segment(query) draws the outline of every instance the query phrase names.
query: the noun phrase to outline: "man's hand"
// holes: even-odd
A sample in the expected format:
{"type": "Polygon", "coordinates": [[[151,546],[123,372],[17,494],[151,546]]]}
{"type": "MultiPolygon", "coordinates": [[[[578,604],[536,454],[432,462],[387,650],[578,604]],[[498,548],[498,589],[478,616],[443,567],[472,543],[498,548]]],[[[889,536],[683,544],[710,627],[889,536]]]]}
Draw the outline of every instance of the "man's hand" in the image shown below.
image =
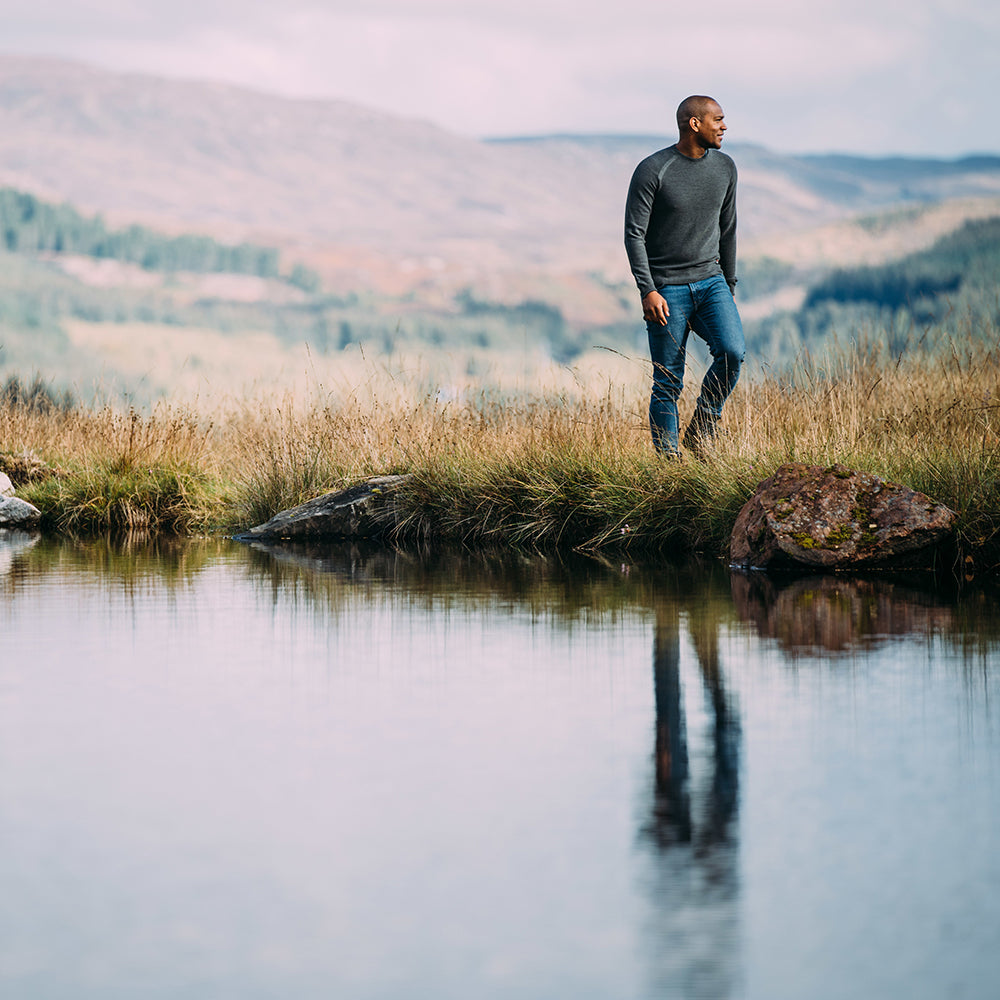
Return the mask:
{"type": "Polygon", "coordinates": [[[642,297],[643,318],[647,321],[655,322],[665,326],[669,315],[669,309],[665,299],[654,289],[642,297]]]}

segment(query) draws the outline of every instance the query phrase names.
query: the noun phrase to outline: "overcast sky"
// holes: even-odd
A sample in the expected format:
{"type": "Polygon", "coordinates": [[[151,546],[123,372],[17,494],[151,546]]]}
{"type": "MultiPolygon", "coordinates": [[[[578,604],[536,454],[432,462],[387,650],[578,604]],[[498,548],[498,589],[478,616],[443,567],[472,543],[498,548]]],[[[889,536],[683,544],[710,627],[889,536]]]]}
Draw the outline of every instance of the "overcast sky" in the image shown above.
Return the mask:
{"type": "Polygon", "coordinates": [[[223,0],[0,0],[1,46],[5,52],[72,56],[106,68],[231,81],[291,96],[334,97],[429,120],[460,133],[487,136],[560,132],[671,133],[674,107],[688,93],[707,93],[721,100],[733,140],[760,143],[777,150],[948,155],[1000,151],[1000,7],[998,0],[718,0],[714,5],[656,0],[223,0]]]}

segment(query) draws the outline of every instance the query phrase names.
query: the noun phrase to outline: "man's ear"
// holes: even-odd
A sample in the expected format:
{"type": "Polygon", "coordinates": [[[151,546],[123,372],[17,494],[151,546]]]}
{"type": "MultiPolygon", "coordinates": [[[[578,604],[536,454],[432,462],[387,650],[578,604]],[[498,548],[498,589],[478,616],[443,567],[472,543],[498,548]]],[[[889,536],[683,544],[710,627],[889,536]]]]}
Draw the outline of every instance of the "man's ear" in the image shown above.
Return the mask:
{"type": "Polygon", "coordinates": [[[690,130],[694,132],[698,132],[698,124],[700,124],[700,120],[698,117],[692,116],[688,122],[690,130]]]}

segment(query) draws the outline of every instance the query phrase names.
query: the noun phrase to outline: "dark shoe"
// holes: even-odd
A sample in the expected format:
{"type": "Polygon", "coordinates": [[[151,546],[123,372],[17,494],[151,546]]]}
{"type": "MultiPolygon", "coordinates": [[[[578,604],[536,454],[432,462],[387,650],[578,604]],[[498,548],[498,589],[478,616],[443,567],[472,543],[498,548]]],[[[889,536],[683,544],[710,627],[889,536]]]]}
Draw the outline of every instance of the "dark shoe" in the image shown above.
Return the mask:
{"type": "Polygon", "coordinates": [[[716,419],[711,415],[697,409],[683,437],[682,442],[684,448],[690,451],[698,458],[704,458],[711,449],[714,443],[716,426],[716,419]]]}

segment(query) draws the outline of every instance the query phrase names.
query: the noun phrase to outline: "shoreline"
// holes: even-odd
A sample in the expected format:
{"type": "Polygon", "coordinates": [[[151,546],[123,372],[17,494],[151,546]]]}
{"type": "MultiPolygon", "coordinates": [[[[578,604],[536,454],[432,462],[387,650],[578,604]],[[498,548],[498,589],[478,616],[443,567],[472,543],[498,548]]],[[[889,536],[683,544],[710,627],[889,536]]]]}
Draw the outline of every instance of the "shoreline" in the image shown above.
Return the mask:
{"type": "MultiPolygon", "coordinates": [[[[632,476],[611,478],[606,471],[582,466],[538,469],[535,476],[517,475],[471,476],[429,468],[406,470],[407,482],[393,489],[394,525],[373,537],[332,536],[301,542],[332,545],[365,542],[404,549],[451,547],[469,550],[558,553],[676,559],[696,556],[726,562],[735,518],[760,482],[775,471],[762,465],[735,471],[721,458],[667,462],[653,458],[631,469],[632,476]]],[[[142,535],[152,538],[214,537],[256,542],[247,532],[255,525],[226,520],[225,484],[202,478],[195,488],[195,477],[147,469],[147,476],[125,488],[122,474],[108,476],[99,487],[94,474],[54,476],[18,491],[18,495],[39,507],[43,516],[37,530],[48,538],[91,538],[142,535]]],[[[951,565],[938,567],[937,573],[957,580],[996,572],[1000,559],[1000,535],[971,545],[972,532],[982,523],[1000,521],[1000,490],[995,507],[959,510],[951,565]]],[[[941,479],[932,498],[950,506],[946,480],[941,479]]],[[[347,482],[330,484],[319,496],[357,485],[347,482]]],[[[266,544],[282,544],[276,539],[261,539],[266,544]]]]}
{"type": "MultiPolygon", "coordinates": [[[[245,399],[225,412],[203,412],[163,401],[150,411],[0,405],[0,468],[13,480],[16,495],[40,509],[45,534],[98,535],[111,533],[232,534],[263,524],[278,512],[375,476],[408,475],[397,497],[398,522],[393,539],[401,543],[643,554],[726,553],[736,515],[760,483],[786,462],[853,468],[918,491],[956,511],[956,573],[964,576],[994,572],[1000,565],[1000,348],[972,338],[894,357],[865,344],[819,363],[805,358],[792,373],[741,382],[727,404],[715,449],[704,459],[663,460],[655,456],[648,436],[648,382],[590,384],[569,393],[504,398],[484,388],[469,398],[445,399],[424,381],[370,380],[343,400],[330,397],[245,399]]],[[[680,403],[682,421],[694,409],[695,378],[690,378],[680,403]]]]}

